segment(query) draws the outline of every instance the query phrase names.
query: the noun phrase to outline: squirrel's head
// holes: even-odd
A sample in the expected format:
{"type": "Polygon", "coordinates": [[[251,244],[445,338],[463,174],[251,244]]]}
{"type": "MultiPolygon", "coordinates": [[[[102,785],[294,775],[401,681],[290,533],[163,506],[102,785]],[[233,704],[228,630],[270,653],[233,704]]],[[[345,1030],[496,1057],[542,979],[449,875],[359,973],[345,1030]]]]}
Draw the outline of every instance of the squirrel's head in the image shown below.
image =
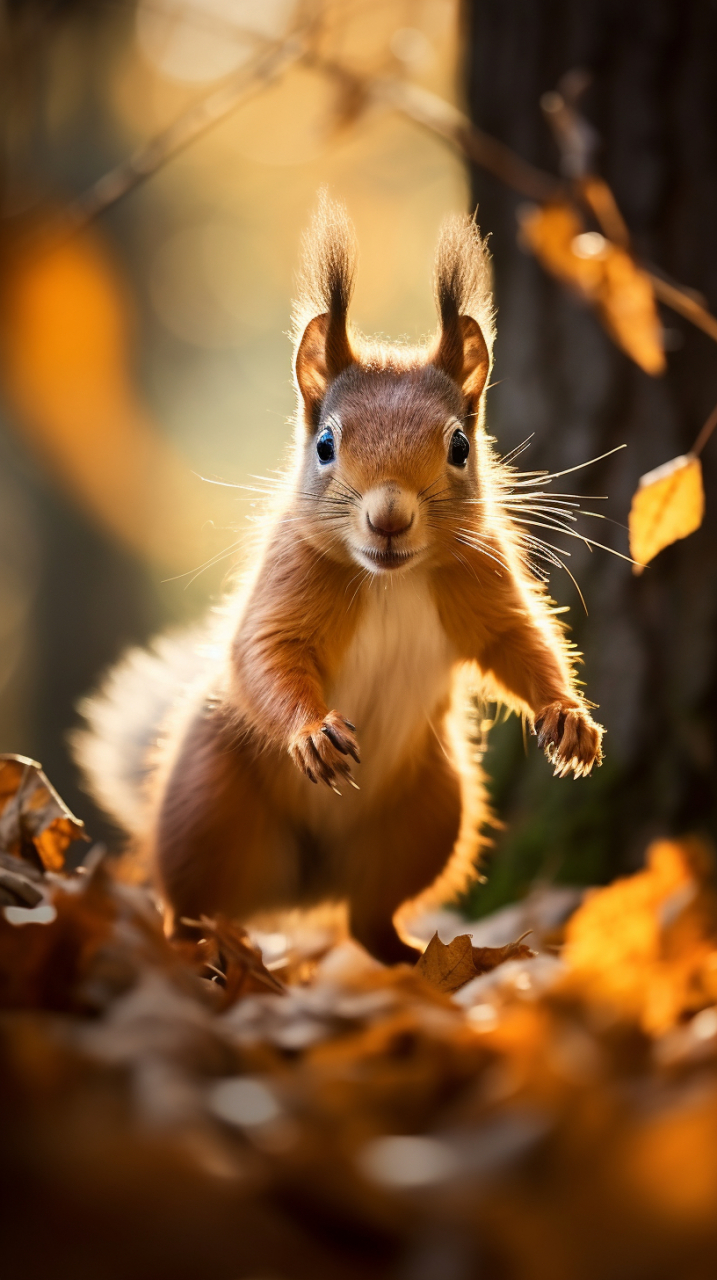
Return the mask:
{"type": "Polygon", "coordinates": [[[443,226],[436,259],[435,288],[441,328],[431,347],[409,349],[368,342],[348,329],[348,309],[353,289],[356,256],[352,229],[342,208],[323,199],[306,242],[302,290],[296,318],[295,374],[299,400],[300,500],[301,531],[333,558],[355,563],[375,573],[402,571],[449,553],[456,527],[475,522],[483,482],[482,398],[490,367],[494,330],[488,254],[473,221],[456,217],[443,226]]]}

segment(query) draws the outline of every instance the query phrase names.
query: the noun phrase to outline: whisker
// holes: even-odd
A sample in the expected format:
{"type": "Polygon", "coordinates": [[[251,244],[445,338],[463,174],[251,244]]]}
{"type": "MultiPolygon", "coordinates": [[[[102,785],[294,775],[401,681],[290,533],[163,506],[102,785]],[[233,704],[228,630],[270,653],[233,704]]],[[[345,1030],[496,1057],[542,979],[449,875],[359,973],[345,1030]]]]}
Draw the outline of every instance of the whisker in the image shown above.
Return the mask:
{"type": "Polygon", "coordinates": [[[162,580],[163,583],[167,583],[180,580],[192,574],[185,586],[190,586],[202,572],[225,559],[241,546],[243,539],[241,536],[222,552],[216,553],[207,559],[204,563],[194,570],[188,570],[184,572],[162,580]]]}
{"type": "Polygon", "coordinates": [[[589,549],[596,548],[601,549],[631,564],[637,563],[631,558],[612,548],[598,542],[577,531],[557,523],[549,523],[512,517],[517,523],[540,527],[559,532],[583,542],[589,549]]]}
{"type": "Polygon", "coordinates": [[[466,536],[461,537],[458,533],[454,534],[455,540],[462,545],[470,547],[492,560],[507,572],[510,572],[508,565],[484,545],[480,542],[468,535],[468,531],[465,531],[466,536]]]}
{"type": "MultiPolygon", "coordinates": [[[[525,476],[542,477],[542,480],[552,481],[554,479],[578,471],[596,463],[626,448],[627,444],[622,444],[594,458],[582,463],[555,473],[551,473],[547,471],[522,473],[525,476]]],[[[523,479],[515,481],[516,485],[529,485],[538,483],[539,479],[523,479]]]]}
{"type": "Polygon", "coordinates": [[[499,461],[501,466],[507,466],[517,457],[525,451],[529,447],[530,443],[534,438],[536,432],[532,432],[526,439],[507,454],[500,458],[499,461]]]}

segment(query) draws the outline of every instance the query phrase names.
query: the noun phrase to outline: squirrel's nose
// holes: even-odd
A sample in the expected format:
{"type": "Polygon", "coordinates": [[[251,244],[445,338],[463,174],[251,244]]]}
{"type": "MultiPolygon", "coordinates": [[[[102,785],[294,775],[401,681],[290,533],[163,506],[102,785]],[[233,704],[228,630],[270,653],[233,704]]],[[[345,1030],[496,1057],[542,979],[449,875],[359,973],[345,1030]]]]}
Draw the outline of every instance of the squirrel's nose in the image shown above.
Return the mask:
{"type": "Polygon", "coordinates": [[[374,516],[374,521],[367,511],[366,516],[367,523],[371,532],[380,536],[387,537],[397,536],[406,532],[410,529],[414,521],[414,513],[411,514],[410,518],[406,523],[405,513],[398,509],[389,508],[374,516]]]}
{"type": "Polygon", "coordinates": [[[365,494],[364,509],[366,524],[370,533],[381,538],[394,538],[407,533],[415,522],[417,505],[415,496],[400,484],[390,481],[375,486],[365,494]]]}

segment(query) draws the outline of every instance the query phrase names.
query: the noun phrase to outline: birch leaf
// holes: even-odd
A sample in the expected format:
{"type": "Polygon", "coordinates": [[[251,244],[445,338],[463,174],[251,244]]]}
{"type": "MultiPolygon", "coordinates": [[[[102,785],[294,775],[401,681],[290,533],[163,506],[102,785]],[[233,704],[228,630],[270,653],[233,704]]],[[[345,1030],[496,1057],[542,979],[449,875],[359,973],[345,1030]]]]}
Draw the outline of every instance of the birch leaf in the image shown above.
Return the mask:
{"type": "Polygon", "coordinates": [[[641,477],[637,490],[633,498],[629,518],[630,553],[635,563],[632,571],[637,575],[664,548],[696,531],[702,523],[704,512],[704,494],[700,459],[691,453],[675,458],[641,477]]]}

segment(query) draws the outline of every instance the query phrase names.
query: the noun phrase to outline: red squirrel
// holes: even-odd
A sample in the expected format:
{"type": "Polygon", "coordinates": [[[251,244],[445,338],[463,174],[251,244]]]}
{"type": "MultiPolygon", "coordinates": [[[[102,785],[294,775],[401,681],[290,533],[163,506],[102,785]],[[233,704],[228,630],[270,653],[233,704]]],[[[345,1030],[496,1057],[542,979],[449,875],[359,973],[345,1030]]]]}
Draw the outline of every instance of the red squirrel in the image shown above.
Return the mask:
{"type": "Polygon", "coordinates": [[[399,911],[409,900],[443,901],[466,887],[473,875],[487,809],[463,711],[466,671],[486,693],[524,714],[559,774],[587,775],[601,760],[601,732],[575,682],[576,658],[543,585],[529,569],[526,538],[501,504],[507,474],[484,427],[484,402],[494,336],[489,257],[473,221],[453,218],[442,229],[434,270],[439,332],[431,345],[413,348],[365,340],[348,325],[356,261],[353,231],[342,208],[324,199],[307,238],[296,321],[294,370],[298,402],[293,467],[265,524],[249,576],[226,607],[231,626],[189,694],[171,688],[174,668],[142,654],[125,663],[85,711],[91,728],[78,738],[77,753],[101,802],[149,848],[168,933],[182,931],[182,922],[220,911],[243,921],[265,911],[330,901],[346,903],[351,934],[385,964],[415,959],[399,911]],[[163,702],[162,681],[176,704],[155,742],[143,808],[117,805],[129,702],[163,702]]]}

